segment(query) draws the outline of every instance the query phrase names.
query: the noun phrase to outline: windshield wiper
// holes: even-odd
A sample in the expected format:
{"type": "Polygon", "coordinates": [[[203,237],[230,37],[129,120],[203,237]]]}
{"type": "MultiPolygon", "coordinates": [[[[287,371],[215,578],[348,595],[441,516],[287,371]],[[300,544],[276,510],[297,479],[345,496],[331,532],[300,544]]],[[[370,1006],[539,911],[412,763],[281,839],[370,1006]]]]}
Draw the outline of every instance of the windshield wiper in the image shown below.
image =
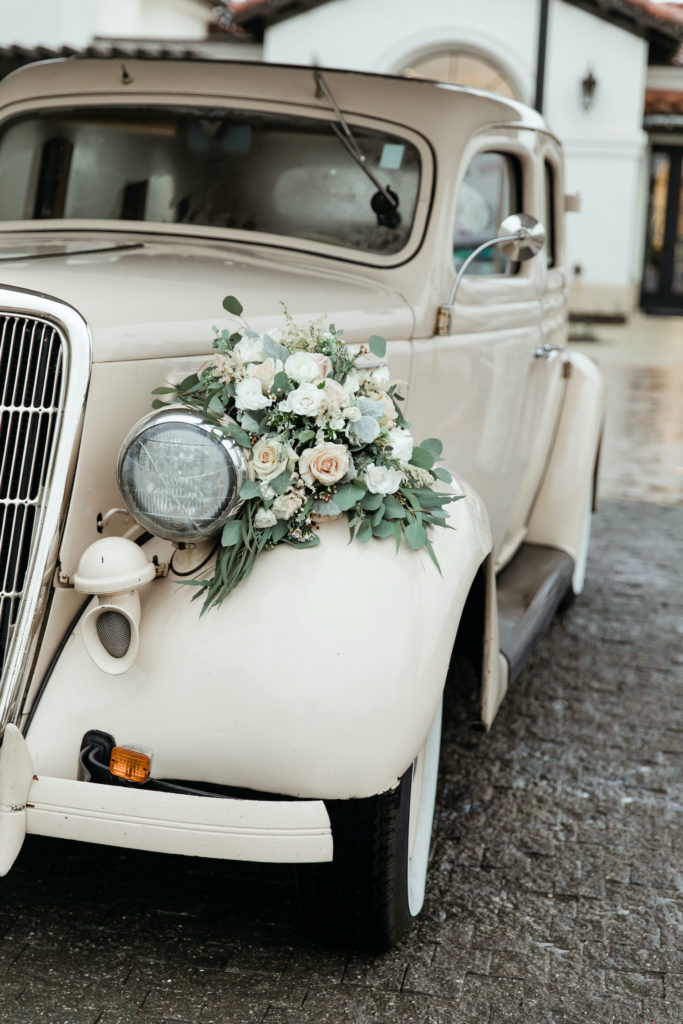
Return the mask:
{"type": "Polygon", "coordinates": [[[316,86],[316,96],[325,98],[337,120],[337,124],[331,124],[332,130],[354,161],[372,182],[378,191],[371,200],[371,207],[377,216],[379,224],[393,228],[400,223],[401,217],[398,211],[399,197],[388,185],[384,188],[366,162],[366,158],[333,96],[320,69],[314,69],[313,73],[316,86]]]}

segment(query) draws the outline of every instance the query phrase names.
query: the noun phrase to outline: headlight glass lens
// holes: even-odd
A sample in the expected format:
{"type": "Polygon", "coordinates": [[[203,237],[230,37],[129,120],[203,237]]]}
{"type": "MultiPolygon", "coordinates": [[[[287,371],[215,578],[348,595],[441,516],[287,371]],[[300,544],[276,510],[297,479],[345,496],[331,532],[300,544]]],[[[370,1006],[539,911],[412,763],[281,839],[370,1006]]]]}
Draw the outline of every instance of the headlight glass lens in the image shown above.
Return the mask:
{"type": "Polygon", "coordinates": [[[235,442],[217,435],[214,428],[198,414],[186,409],[158,411],[140,421],[128,435],[119,455],[118,480],[122,495],[133,516],[150,532],[165,539],[179,541],[201,540],[217,532],[240,506],[239,491],[246,477],[246,464],[240,448],[235,442]]]}

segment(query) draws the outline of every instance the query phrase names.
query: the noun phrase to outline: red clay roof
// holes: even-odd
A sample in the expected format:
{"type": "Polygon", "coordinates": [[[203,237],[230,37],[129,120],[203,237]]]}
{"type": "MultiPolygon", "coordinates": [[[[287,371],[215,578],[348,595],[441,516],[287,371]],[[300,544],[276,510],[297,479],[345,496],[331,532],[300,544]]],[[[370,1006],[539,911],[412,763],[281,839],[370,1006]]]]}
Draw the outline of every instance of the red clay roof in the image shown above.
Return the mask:
{"type": "Polygon", "coordinates": [[[658,114],[664,114],[668,115],[673,114],[683,115],[683,90],[675,90],[647,89],[645,97],[645,111],[646,115],[658,114]]]}

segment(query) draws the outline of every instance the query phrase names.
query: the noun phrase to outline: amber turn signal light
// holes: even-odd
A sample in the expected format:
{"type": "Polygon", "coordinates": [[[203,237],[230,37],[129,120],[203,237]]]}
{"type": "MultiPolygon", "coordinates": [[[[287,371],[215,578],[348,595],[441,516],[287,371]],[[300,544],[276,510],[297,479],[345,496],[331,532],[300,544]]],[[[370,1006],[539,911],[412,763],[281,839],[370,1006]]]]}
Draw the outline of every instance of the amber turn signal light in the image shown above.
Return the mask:
{"type": "Polygon", "coordinates": [[[131,782],[142,783],[146,782],[149,777],[151,768],[151,757],[137,750],[116,746],[112,750],[109,766],[110,773],[115,776],[131,782]]]}

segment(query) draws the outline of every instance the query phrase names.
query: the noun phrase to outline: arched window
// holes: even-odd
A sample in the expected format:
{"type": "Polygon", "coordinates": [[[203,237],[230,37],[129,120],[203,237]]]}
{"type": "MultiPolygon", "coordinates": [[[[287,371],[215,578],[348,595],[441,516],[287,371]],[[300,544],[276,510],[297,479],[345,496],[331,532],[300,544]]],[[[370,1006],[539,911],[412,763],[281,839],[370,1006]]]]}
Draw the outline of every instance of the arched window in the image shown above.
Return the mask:
{"type": "Polygon", "coordinates": [[[454,50],[445,50],[431,53],[427,56],[411,61],[410,65],[403,69],[402,74],[407,77],[418,77],[462,85],[493,92],[509,98],[520,99],[511,84],[500,69],[484,58],[469,52],[454,50]]]}

